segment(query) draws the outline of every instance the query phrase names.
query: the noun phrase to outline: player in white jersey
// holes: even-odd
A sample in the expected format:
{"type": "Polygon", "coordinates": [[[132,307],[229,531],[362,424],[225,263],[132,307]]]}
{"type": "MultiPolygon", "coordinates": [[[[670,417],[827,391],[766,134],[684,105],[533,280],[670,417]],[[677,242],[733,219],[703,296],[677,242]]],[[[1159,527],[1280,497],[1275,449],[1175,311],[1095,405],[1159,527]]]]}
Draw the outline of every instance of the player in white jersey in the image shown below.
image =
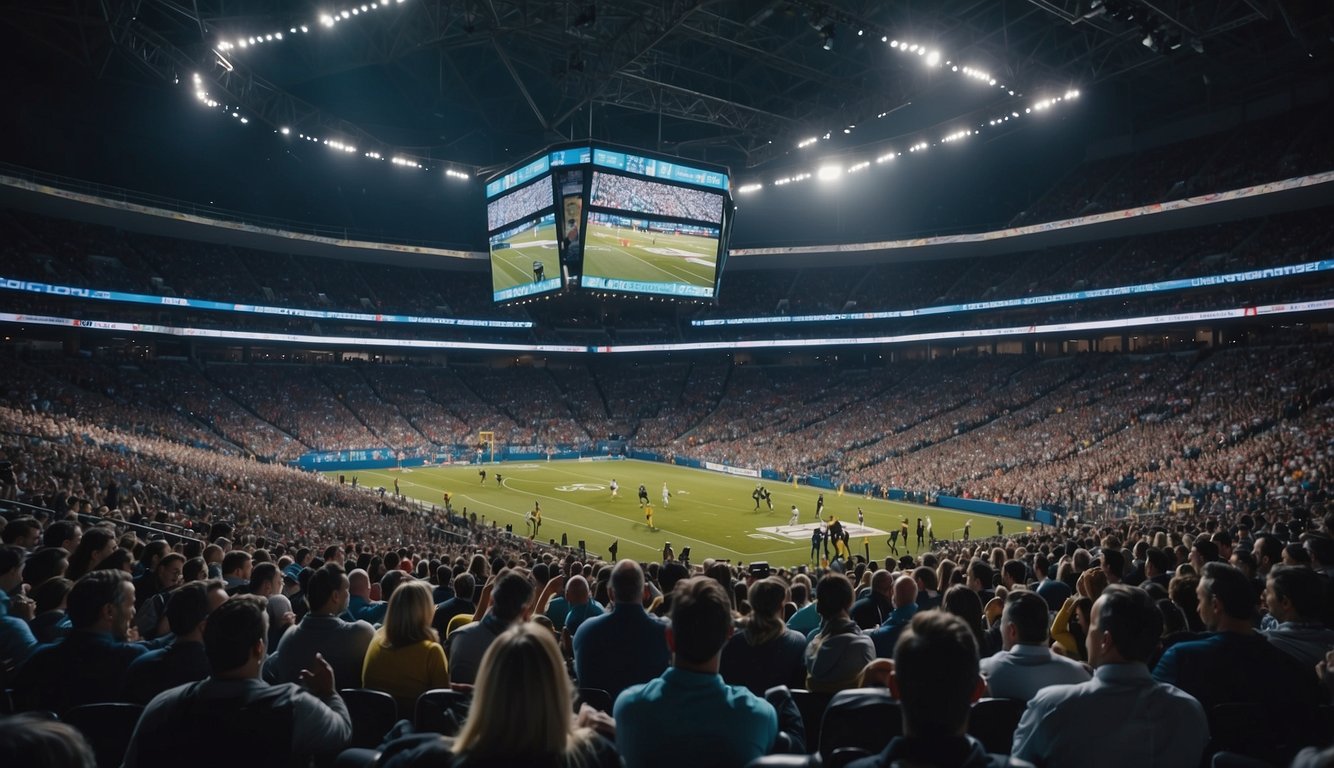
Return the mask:
{"type": "Polygon", "coordinates": [[[614,499],[618,497],[619,487],[617,481],[614,479],[612,479],[609,485],[611,494],[611,498],[614,499]]]}
{"type": "Polygon", "coordinates": [[[788,527],[793,527],[797,525],[799,521],[799,511],[796,505],[792,505],[791,510],[791,515],[788,523],[788,527]]]}
{"type": "Polygon", "coordinates": [[[668,484],[664,482],[661,490],[663,507],[669,506],[669,502],[671,495],[669,491],[668,484]]]}

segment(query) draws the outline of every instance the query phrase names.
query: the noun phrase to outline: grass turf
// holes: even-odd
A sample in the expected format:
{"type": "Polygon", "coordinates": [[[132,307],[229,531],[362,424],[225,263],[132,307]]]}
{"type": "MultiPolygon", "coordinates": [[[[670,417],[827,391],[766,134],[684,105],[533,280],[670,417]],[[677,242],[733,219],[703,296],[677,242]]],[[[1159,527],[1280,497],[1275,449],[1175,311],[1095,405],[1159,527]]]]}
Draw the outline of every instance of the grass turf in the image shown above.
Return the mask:
{"type": "Polygon", "coordinates": [[[532,283],[534,279],[533,261],[541,261],[544,266],[544,279],[560,278],[559,260],[555,224],[551,223],[531,228],[503,240],[509,247],[491,251],[493,291],[499,291],[519,285],[532,283]]]}
{"type": "Polygon", "coordinates": [[[599,221],[595,213],[589,217],[584,255],[584,274],[603,278],[662,283],[679,283],[695,286],[712,286],[716,267],[718,239],[692,235],[677,235],[649,232],[638,232],[628,228],[621,228],[599,221]]]}
{"type": "MultiPolygon", "coordinates": [[[[349,479],[356,474],[362,486],[392,488],[396,477],[405,496],[441,506],[443,492],[450,491],[455,512],[475,513],[488,524],[512,525],[516,534],[527,535],[525,515],[538,501],[544,514],[539,538],[559,541],[565,533],[571,546],[584,539],[590,552],[606,558],[608,545],[619,539],[619,556],[645,561],[660,559],[663,545],[670,541],[678,557],[684,547],[690,547],[692,563],[711,557],[747,562],[766,561],[777,567],[808,563],[809,541],[819,489],[765,481],[775,506],[771,512],[762,500],[758,512],[751,496],[756,480],[658,463],[629,460],[604,462],[547,461],[345,472],[349,479]],[[649,529],[636,496],[639,484],[646,486],[654,511],[654,529],[649,529]],[[797,527],[789,528],[790,507],[795,503],[801,512],[797,527]],[[665,481],[672,495],[668,506],[662,505],[661,490],[665,481]],[[608,482],[614,478],[619,482],[619,498],[612,499],[608,482]],[[486,482],[479,482],[479,468],[487,470],[486,482]],[[495,481],[497,471],[504,477],[502,486],[495,481]]],[[[1014,520],[962,513],[936,508],[824,491],[826,520],[831,514],[850,527],[853,554],[865,554],[864,539],[873,558],[880,560],[891,553],[887,540],[904,516],[909,519],[909,543],[898,542],[898,553],[920,555],[915,540],[916,519],[930,517],[937,539],[960,538],[965,522],[971,519],[973,537],[994,536],[999,518],[1010,534],[1029,524],[1014,520]],[[857,527],[857,507],[865,511],[865,531],[857,527]]]]}

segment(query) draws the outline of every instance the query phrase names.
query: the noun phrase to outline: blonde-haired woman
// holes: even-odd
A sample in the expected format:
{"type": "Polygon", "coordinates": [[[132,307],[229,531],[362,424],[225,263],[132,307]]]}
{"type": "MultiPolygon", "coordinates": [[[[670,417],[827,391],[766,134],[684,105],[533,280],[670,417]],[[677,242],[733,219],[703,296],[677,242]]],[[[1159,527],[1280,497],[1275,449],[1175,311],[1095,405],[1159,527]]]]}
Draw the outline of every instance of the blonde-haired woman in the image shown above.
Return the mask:
{"type": "Polygon", "coordinates": [[[450,749],[465,765],[507,765],[552,766],[556,768],[601,768],[622,765],[613,744],[584,724],[595,725],[605,730],[613,727],[609,718],[585,707],[577,719],[571,715],[572,687],[558,648],[550,632],[537,625],[525,621],[504,632],[492,643],[481,661],[468,719],[450,749]]]}
{"type": "Polygon", "coordinates": [[[425,691],[449,686],[450,680],[444,651],[431,624],[434,612],[430,586],[425,581],[410,581],[397,588],[391,595],[383,627],[376,632],[369,646],[363,663],[362,682],[364,687],[387,692],[398,702],[400,713],[407,715],[413,711],[417,697],[425,691]]]}

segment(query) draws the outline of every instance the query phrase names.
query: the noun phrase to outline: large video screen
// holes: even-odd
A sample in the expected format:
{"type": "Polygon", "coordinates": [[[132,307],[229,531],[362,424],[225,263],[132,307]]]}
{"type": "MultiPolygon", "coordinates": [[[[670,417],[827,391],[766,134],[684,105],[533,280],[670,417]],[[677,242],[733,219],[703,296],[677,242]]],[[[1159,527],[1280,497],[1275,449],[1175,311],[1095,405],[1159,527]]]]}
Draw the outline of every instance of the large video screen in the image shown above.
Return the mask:
{"type": "Polygon", "coordinates": [[[551,180],[549,176],[534,183],[503,195],[487,203],[488,232],[492,232],[508,224],[520,220],[551,207],[553,203],[551,180]]]}
{"type": "Polygon", "coordinates": [[[556,220],[554,212],[493,234],[489,239],[490,255],[494,302],[507,301],[560,289],[562,283],[556,229],[556,220]]]}
{"type": "Polygon", "coordinates": [[[608,173],[594,172],[592,180],[590,205],[636,213],[706,222],[718,225],[722,220],[724,199],[721,194],[643,179],[626,177],[608,173]]]}
{"type": "Polygon", "coordinates": [[[695,298],[710,298],[714,297],[720,240],[720,228],[672,222],[651,218],[589,211],[586,229],[582,283],[583,288],[695,298]]]}

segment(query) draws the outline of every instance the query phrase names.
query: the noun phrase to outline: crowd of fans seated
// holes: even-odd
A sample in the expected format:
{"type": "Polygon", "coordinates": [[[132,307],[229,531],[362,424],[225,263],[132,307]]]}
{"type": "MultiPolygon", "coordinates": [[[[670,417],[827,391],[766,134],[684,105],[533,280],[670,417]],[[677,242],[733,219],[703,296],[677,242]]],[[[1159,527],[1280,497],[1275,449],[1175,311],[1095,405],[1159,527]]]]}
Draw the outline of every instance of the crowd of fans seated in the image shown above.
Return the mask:
{"type": "MultiPolygon", "coordinates": [[[[846,764],[1019,765],[1125,764],[1194,766],[1216,752],[1239,753],[1269,765],[1327,765],[1334,684],[1334,518],[1326,475],[1331,416],[1302,380],[1327,388],[1328,349],[1237,350],[1167,367],[1161,377],[1181,399],[1154,403],[1155,367],[1142,361],[1010,363],[989,373],[1004,413],[987,424],[1003,435],[1030,418],[1073,429],[1053,403],[1072,400],[1104,414],[1159,405],[1204,428],[1201,459],[1249,491],[1171,515],[1149,515],[958,539],[922,524],[900,554],[872,563],[817,541],[810,566],[777,569],[711,561],[608,562],[284,468],[97,424],[91,417],[0,407],[0,508],[0,648],[7,709],[24,713],[0,724],[0,761],[18,766],[35,754],[86,768],[111,751],[128,767],[165,765],[191,754],[204,764],[330,759],[346,747],[367,747],[383,766],[438,766],[456,758],[479,764],[742,766],[776,751],[773,764],[846,764]],[[113,701],[142,708],[80,709],[113,701]]],[[[732,379],[759,403],[806,393],[800,376],[745,372],[732,379]]],[[[986,362],[954,369],[986,387],[986,362]]],[[[995,435],[987,439],[1026,462],[1023,445],[995,435]]]]}
{"type": "Polygon", "coordinates": [[[488,202],[487,207],[488,233],[510,223],[517,221],[542,209],[552,207],[554,198],[550,179],[537,182],[520,190],[507,192],[500,197],[488,202]]]}
{"type": "Polygon", "coordinates": [[[722,219],[723,198],[721,194],[651,181],[595,172],[592,181],[590,205],[616,209],[620,211],[643,213],[702,221],[718,224],[722,219]]]}

